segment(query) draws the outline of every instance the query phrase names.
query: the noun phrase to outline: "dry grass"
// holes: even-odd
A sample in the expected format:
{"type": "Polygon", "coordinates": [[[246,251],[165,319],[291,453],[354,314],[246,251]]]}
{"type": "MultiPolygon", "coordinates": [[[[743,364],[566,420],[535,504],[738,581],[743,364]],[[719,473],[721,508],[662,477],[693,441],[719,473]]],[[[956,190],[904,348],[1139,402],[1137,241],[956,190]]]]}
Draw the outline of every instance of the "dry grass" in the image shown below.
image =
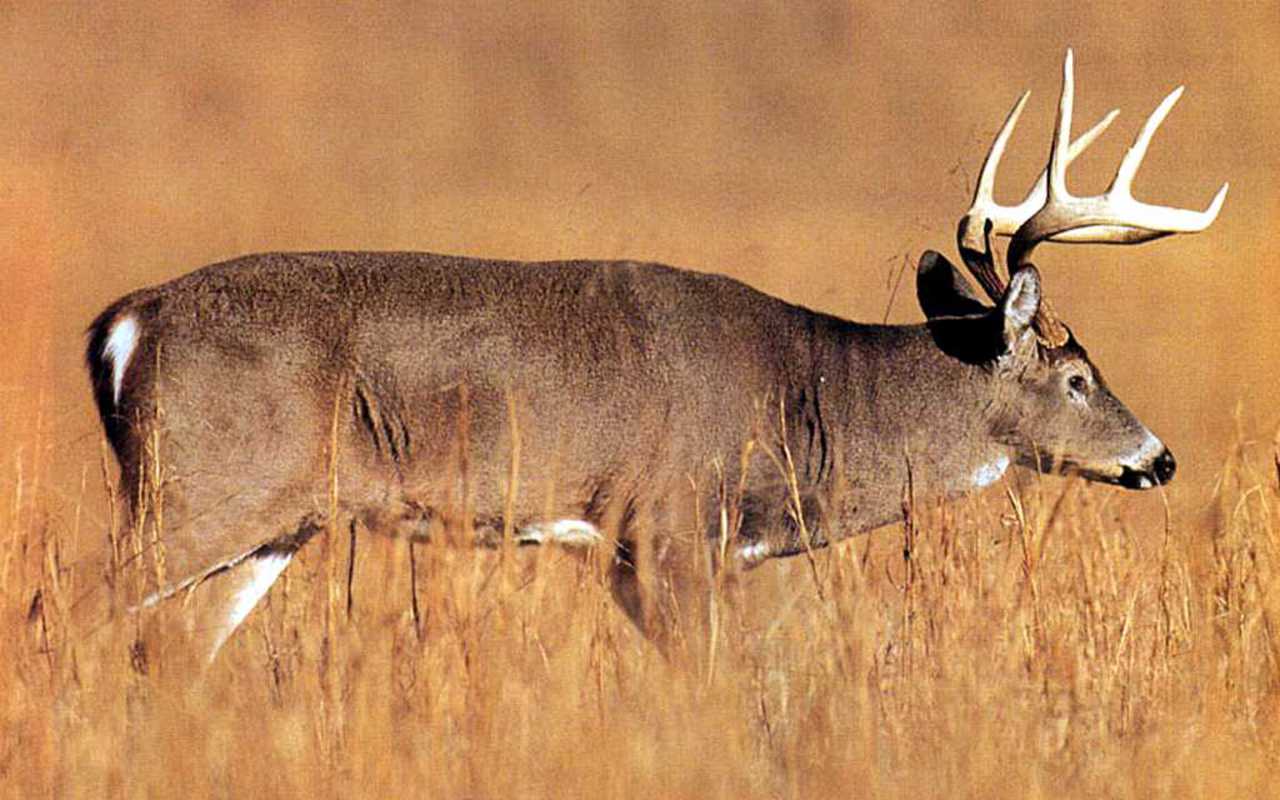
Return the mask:
{"type": "Polygon", "coordinates": [[[348,541],[345,534],[310,546],[207,673],[191,663],[176,625],[180,600],[147,617],[119,615],[107,625],[81,611],[111,591],[98,572],[69,562],[72,541],[95,538],[98,510],[42,490],[32,460],[38,441],[6,444],[0,513],[3,640],[9,643],[0,667],[0,783],[12,796],[390,796],[795,797],[864,795],[974,797],[1240,797],[1265,795],[1278,754],[1277,476],[1261,448],[1236,446],[1202,514],[1138,520],[1118,490],[1026,478],[972,501],[919,509],[910,522],[817,555],[815,575],[803,558],[765,565],[723,589],[715,647],[701,640],[665,660],[635,632],[610,598],[598,559],[545,548],[503,561],[501,554],[383,539],[359,539],[347,615],[348,541]]]}

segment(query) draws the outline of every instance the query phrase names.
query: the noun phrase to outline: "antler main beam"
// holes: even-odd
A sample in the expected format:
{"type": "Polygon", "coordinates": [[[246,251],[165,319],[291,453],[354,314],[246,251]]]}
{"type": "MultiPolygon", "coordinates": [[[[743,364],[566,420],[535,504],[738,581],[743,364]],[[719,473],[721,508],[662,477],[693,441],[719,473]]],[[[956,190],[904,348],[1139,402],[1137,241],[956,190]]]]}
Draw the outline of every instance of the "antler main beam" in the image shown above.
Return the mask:
{"type": "MultiPolygon", "coordinates": [[[[999,205],[993,197],[997,170],[1009,139],[1030,95],[1027,90],[1016,101],[985,158],[970,208],[960,221],[956,237],[963,258],[992,300],[998,302],[1005,289],[1005,281],[997,274],[989,241],[991,235],[1011,236],[1045,203],[1047,196],[1048,168],[1041,173],[1022,201],[1014,206],[999,205]]],[[[1068,166],[1103,133],[1120,112],[1113,110],[1068,147],[1065,162],[1068,166]]]]}
{"type": "MultiPolygon", "coordinates": [[[[993,234],[1012,237],[1007,256],[1010,274],[1028,265],[1030,252],[1041,242],[1134,244],[1177,233],[1190,233],[1204,230],[1216,219],[1229,188],[1225,183],[1204,212],[1146,204],[1132,198],[1132,182],[1155,133],[1184,90],[1178,86],[1151,114],[1120,164],[1110,186],[1102,195],[1077,198],[1066,187],[1066,168],[1109,126],[1119,112],[1114,110],[1075,141],[1070,141],[1074,87],[1073,52],[1068,48],[1064,61],[1062,90],[1048,164],[1022,202],[1015,206],[1001,206],[994,201],[995,170],[1030,93],[1023,93],[1009,113],[984,162],[970,209],[958,224],[957,237],[960,252],[967,266],[995,302],[1002,296],[1005,284],[997,271],[990,238],[993,234]]],[[[1041,338],[1048,346],[1059,347],[1068,339],[1068,330],[1044,302],[1034,324],[1041,338]]]]}

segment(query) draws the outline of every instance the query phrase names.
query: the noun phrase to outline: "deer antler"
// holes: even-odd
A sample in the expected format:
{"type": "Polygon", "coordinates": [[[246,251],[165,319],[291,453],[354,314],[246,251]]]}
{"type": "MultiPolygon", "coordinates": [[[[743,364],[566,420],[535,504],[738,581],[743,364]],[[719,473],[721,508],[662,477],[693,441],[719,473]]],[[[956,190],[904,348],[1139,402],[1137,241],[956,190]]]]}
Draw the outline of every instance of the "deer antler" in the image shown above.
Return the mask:
{"type": "MultiPolygon", "coordinates": [[[[993,200],[996,167],[1030,93],[1025,93],[1018,99],[993,143],[982,168],[971,207],[959,224],[956,235],[963,260],[993,301],[1000,301],[1005,283],[996,270],[990,235],[1012,236],[1007,255],[1010,274],[1028,265],[1029,253],[1041,242],[1134,244],[1177,233],[1199,232],[1215,220],[1225,199],[1229,184],[1224,184],[1206,210],[1198,211],[1144,204],[1132,198],[1131,184],[1154,134],[1180,96],[1184,87],[1177,87],[1153,112],[1123,159],[1109,188],[1101,196],[1075,197],[1066,188],[1065,170],[1114,120],[1119,111],[1113,111],[1069,145],[1074,86],[1072,50],[1067,49],[1055,136],[1052,142],[1048,165],[1024,200],[1016,206],[1001,206],[993,200]]],[[[1034,323],[1042,342],[1053,348],[1066,343],[1069,332],[1046,302],[1042,302],[1034,323]]]]}
{"type": "MultiPolygon", "coordinates": [[[[1015,206],[1003,206],[994,201],[994,187],[997,169],[1013,130],[1030,95],[1029,91],[1023,93],[1015,103],[985,158],[970,208],[959,222],[957,238],[962,257],[991,299],[998,302],[1004,291],[1005,283],[995,270],[994,258],[989,239],[991,235],[1012,236],[1045,202],[1047,194],[1048,169],[1042,172],[1023,200],[1015,206]]],[[[1065,162],[1069,165],[1103,133],[1120,112],[1112,110],[1092,128],[1071,144],[1067,151],[1065,162]]]]}

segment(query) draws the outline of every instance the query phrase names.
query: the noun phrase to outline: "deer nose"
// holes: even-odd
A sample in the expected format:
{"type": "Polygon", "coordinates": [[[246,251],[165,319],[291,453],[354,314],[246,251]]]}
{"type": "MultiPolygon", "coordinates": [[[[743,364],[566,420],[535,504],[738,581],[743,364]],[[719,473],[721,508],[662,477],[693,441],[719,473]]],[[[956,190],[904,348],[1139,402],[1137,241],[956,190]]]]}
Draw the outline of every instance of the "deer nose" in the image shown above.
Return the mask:
{"type": "Polygon", "coordinates": [[[1176,471],[1176,462],[1170,450],[1166,448],[1154,461],[1152,465],[1152,471],[1157,481],[1161,484],[1167,484],[1173,477],[1176,471]]]}

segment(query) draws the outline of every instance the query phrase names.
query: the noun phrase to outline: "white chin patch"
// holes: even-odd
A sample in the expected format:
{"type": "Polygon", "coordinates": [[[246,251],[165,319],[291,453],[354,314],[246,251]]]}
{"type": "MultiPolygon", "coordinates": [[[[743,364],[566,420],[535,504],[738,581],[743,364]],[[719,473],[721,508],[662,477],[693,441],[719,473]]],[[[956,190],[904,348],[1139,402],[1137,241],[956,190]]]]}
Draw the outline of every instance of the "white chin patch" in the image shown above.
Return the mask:
{"type": "Polygon", "coordinates": [[[111,362],[112,369],[113,403],[118,405],[126,368],[138,342],[139,328],[137,321],[131,314],[118,320],[114,323],[103,347],[102,354],[103,358],[111,362]]]}
{"type": "Polygon", "coordinates": [[[1010,464],[1010,459],[1003,455],[990,462],[982,465],[975,470],[971,478],[972,485],[976,488],[983,488],[996,482],[1004,475],[1010,464]]]}
{"type": "Polygon", "coordinates": [[[583,520],[563,519],[551,522],[532,524],[520,528],[517,541],[523,544],[541,544],[550,542],[572,547],[584,547],[593,546],[603,540],[603,536],[595,526],[583,520]]]}

